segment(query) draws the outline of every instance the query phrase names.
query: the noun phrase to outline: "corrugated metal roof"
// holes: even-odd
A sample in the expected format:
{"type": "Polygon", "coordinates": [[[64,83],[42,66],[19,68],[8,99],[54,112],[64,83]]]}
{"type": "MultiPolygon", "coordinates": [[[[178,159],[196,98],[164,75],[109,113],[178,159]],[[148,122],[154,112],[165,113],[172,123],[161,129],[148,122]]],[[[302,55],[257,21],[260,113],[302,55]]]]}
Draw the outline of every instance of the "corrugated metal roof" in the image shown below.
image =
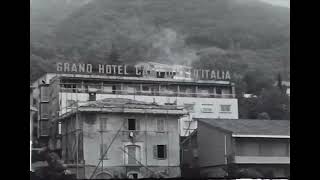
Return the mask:
{"type": "Polygon", "coordinates": [[[196,119],[200,122],[202,122],[209,125],[229,131],[230,131],[235,135],[271,135],[286,136],[290,136],[290,121],[286,120],[263,120],[241,119],[196,119]]]}

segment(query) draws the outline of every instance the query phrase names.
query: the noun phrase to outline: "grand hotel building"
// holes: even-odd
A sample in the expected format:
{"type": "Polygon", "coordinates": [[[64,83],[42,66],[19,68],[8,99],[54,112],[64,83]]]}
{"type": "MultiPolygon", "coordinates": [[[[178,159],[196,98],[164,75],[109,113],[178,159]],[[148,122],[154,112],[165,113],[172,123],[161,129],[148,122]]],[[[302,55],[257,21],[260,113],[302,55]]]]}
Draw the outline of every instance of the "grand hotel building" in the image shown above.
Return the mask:
{"type": "MultiPolygon", "coordinates": [[[[161,73],[170,70],[170,72],[183,71],[187,67],[179,66],[171,66],[154,63],[144,63],[144,66],[148,66],[159,71],[158,75],[152,74],[145,74],[139,77],[121,76],[114,76],[99,74],[59,73],[50,73],[46,74],[33,83],[33,86],[37,87],[33,92],[34,101],[38,108],[38,131],[37,129],[38,138],[48,140],[49,135],[61,134],[61,125],[53,123],[53,120],[79,106],[88,102],[108,98],[125,98],[152,103],[156,103],[160,105],[173,104],[184,107],[190,113],[180,119],[179,123],[180,129],[180,136],[187,136],[197,127],[197,123],[193,118],[207,118],[238,119],[238,102],[235,96],[235,85],[228,80],[206,80],[194,79],[180,73],[161,73]]],[[[59,142],[55,142],[53,146],[59,146],[59,142]]]]}

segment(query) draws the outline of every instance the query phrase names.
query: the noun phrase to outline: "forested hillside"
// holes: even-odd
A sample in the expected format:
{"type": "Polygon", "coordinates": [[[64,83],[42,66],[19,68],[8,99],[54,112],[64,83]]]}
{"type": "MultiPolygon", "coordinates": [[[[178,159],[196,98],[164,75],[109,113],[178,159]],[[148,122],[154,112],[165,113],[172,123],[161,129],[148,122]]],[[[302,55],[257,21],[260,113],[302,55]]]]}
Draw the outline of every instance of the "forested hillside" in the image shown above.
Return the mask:
{"type": "MultiPolygon", "coordinates": [[[[233,78],[237,86],[237,92],[242,93],[266,94],[265,89],[269,89],[279,75],[284,80],[290,79],[290,8],[273,6],[256,0],[33,0],[31,4],[30,29],[31,36],[30,49],[30,77],[31,81],[37,78],[47,71],[53,71],[55,61],[63,61],[101,63],[109,63],[114,60],[112,54],[118,54],[118,62],[127,64],[148,61],[189,65],[199,68],[228,69],[233,73],[233,78]]],[[[257,110],[256,116],[263,110],[257,110]]]]}

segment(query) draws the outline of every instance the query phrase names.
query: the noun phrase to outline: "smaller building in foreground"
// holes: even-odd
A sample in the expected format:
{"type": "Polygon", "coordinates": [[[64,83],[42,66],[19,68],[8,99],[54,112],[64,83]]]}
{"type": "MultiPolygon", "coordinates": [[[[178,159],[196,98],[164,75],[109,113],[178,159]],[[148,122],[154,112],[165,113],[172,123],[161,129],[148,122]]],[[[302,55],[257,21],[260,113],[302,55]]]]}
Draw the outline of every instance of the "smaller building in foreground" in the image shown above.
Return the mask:
{"type": "Polygon", "coordinates": [[[290,176],[290,121],[284,120],[248,120],[202,119],[198,119],[198,129],[182,142],[182,174],[187,174],[192,171],[194,176],[198,174],[202,177],[223,177],[227,176],[257,177],[277,177],[285,178],[290,176]]]}
{"type": "Polygon", "coordinates": [[[76,173],[78,178],[82,179],[92,178],[96,179],[123,178],[131,177],[136,178],[161,177],[180,177],[180,158],[179,128],[178,119],[187,113],[184,109],[178,107],[173,105],[161,105],[128,99],[118,98],[108,98],[102,100],[92,101],[78,107],[61,116],[57,120],[61,122],[62,132],[62,158],[72,172],[76,173]]]}

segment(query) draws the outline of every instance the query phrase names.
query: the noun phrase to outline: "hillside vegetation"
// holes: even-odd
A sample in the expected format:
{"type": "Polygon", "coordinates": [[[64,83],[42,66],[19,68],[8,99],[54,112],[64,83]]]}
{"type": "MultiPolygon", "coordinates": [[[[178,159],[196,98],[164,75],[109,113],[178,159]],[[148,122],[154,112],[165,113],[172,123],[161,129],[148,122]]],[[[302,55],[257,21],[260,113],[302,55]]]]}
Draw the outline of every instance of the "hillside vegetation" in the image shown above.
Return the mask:
{"type": "Polygon", "coordinates": [[[46,72],[54,70],[54,63],[60,61],[91,63],[121,63],[132,64],[144,61],[152,61],[161,63],[190,65],[196,68],[228,69],[232,72],[233,80],[236,84],[236,90],[239,101],[239,112],[240,118],[290,119],[290,100],[284,93],[284,89],[272,86],[276,80],[290,80],[290,9],[271,5],[255,0],[33,0],[31,4],[30,29],[31,36],[30,47],[30,80],[34,80],[46,72]],[[248,99],[242,98],[242,93],[251,93],[259,96],[254,99],[248,99]]]}

